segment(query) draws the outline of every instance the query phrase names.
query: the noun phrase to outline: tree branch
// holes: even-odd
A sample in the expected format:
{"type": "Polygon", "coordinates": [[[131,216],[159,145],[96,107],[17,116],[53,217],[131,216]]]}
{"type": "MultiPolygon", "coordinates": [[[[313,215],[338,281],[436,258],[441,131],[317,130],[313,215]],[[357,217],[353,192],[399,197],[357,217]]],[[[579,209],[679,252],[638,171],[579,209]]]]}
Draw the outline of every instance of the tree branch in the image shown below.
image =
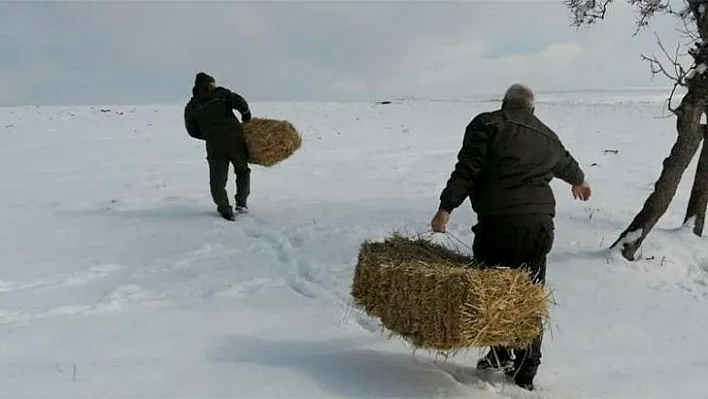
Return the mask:
{"type": "Polygon", "coordinates": [[[679,12],[671,12],[671,14],[683,24],[683,29],[677,29],[683,37],[688,39],[694,43],[700,41],[700,36],[697,30],[695,17],[692,10],[690,4],[687,4],[683,10],[679,12]],[[693,24],[693,26],[689,28],[689,22],[693,24]]]}
{"type": "Polygon", "coordinates": [[[675,14],[675,13],[670,6],[670,0],[629,0],[629,3],[636,8],[639,14],[639,17],[637,21],[637,28],[634,35],[638,34],[641,29],[649,25],[650,22],[656,13],[665,14],[675,14]]]}
{"type": "MultiPolygon", "coordinates": [[[[637,35],[642,29],[649,25],[654,16],[658,14],[672,15],[684,20],[690,18],[691,14],[690,7],[686,7],[683,11],[677,12],[671,7],[672,0],[627,0],[628,3],[635,8],[639,15],[636,24],[636,29],[633,35],[637,35]]],[[[572,26],[580,27],[584,25],[591,25],[595,23],[599,20],[604,20],[610,5],[615,0],[566,0],[565,5],[573,14],[573,19],[572,26]]],[[[684,2],[689,1],[699,1],[697,0],[684,0],[684,2]]]]}
{"type": "Polygon", "coordinates": [[[592,25],[598,20],[604,20],[608,7],[614,0],[566,0],[566,6],[570,9],[574,16],[574,19],[572,25],[578,27],[585,25],[592,25]]]}
{"type": "MultiPolygon", "coordinates": [[[[708,0],[682,0],[683,7],[675,5],[679,0],[626,0],[635,10],[638,15],[636,26],[635,36],[652,22],[653,18],[658,15],[668,15],[679,20],[683,27],[676,27],[682,36],[677,45],[675,52],[669,52],[655,31],[658,45],[663,55],[649,57],[642,54],[641,59],[649,63],[652,76],[661,75],[673,82],[673,86],[668,101],[668,110],[675,114],[677,109],[672,106],[672,100],[679,86],[687,87],[694,82],[708,78],[708,24],[708,0]],[[679,61],[682,57],[689,55],[694,63],[687,70],[679,61]],[[685,54],[681,52],[682,48],[688,50],[685,54]],[[683,41],[687,39],[692,41],[688,43],[683,41]],[[673,8],[672,4],[680,9],[673,8]]],[[[565,4],[573,14],[573,25],[577,27],[585,25],[591,25],[605,18],[608,8],[615,0],[565,0],[565,4]]]]}
{"type": "Polygon", "coordinates": [[[649,62],[652,74],[653,77],[659,74],[663,75],[673,82],[673,86],[668,98],[666,106],[669,111],[673,114],[676,114],[677,108],[672,105],[673,99],[677,89],[680,86],[684,86],[683,78],[675,76],[668,72],[662,63],[655,57],[649,57],[642,55],[642,60],[649,62]]]}
{"type": "Polygon", "coordinates": [[[644,55],[641,55],[642,60],[649,62],[651,70],[652,75],[657,75],[661,74],[673,82],[677,82],[679,80],[676,76],[669,73],[661,62],[655,56],[651,57],[648,57],[644,55]]]}
{"type": "Polygon", "coordinates": [[[642,60],[647,61],[650,65],[652,76],[662,75],[674,83],[668,99],[667,109],[675,114],[677,109],[672,106],[672,101],[676,91],[679,86],[685,87],[687,84],[686,80],[689,76],[690,72],[686,71],[679,61],[679,55],[680,45],[677,45],[677,47],[675,55],[670,55],[657,33],[655,33],[658,45],[667,61],[674,69],[673,73],[669,71],[664,63],[655,56],[649,57],[641,55],[642,60]]]}

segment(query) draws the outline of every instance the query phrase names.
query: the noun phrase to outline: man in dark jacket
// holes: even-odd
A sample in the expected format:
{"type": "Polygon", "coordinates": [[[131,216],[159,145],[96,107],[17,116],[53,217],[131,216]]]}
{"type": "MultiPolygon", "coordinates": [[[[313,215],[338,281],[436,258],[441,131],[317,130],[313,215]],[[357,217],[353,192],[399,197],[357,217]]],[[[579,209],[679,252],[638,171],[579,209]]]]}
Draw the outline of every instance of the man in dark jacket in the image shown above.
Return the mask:
{"type": "Polygon", "coordinates": [[[214,78],[200,71],[196,76],[191,98],[184,109],[184,120],[188,134],[192,137],[206,142],[207,158],[210,171],[210,186],[212,198],[217,207],[217,211],[227,220],[234,220],[234,213],[227,196],[226,185],[228,176],[229,164],[233,164],[236,177],[236,186],[235,205],[238,212],[248,212],[247,201],[250,191],[250,169],[248,165],[248,155],[242,125],[231,110],[235,109],[240,112],[244,123],[252,118],[248,104],[243,97],[225,88],[216,86],[214,78]]]}
{"type": "MultiPolygon", "coordinates": [[[[534,116],[534,96],[531,90],[517,83],[507,90],[500,110],[480,114],[472,120],[466,128],[462,148],[458,155],[458,161],[440,197],[440,208],[430,224],[435,232],[445,232],[451,212],[469,197],[473,208],[478,217],[478,223],[472,228],[475,234],[473,250],[476,259],[490,266],[523,267],[531,273],[536,283],[545,284],[546,258],[552,247],[554,239],[555,198],[549,183],[555,177],[571,185],[573,197],[586,201],[592,193],[580,167],[553,131],[534,116]]],[[[533,390],[533,380],[541,361],[541,333],[527,350],[513,351],[497,347],[493,348],[476,364],[479,369],[503,369],[523,388],[533,390]]]]}

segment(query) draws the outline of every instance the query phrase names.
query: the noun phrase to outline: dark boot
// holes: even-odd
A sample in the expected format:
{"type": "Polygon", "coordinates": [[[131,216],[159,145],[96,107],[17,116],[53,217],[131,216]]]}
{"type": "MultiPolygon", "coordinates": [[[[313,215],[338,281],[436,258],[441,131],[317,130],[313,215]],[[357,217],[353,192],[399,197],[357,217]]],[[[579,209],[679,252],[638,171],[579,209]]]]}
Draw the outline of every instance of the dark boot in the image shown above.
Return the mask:
{"type": "Polygon", "coordinates": [[[538,366],[526,366],[519,369],[515,367],[505,372],[506,375],[514,379],[515,384],[520,387],[527,390],[532,391],[534,390],[534,386],[533,381],[537,372],[538,366]]]}
{"type": "Polygon", "coordinates": [[[235,219],[234,213],[230,206],[229,207],[219,211],[219,212],[222,217],[223,218],[230,221],[234,221],[235,219]]]}
{"type": "Polygon", "coordinates": [[[502,347],[492,347],[486,355],[477,362],[476,368],[479,370],[485,370],[489,369],[496,370],[503,370],[505,371],[513,368],[513,359],[509,350],[502,347]]]}
{"type": "Polygon", "coordinates": [[[525,389],[530,390],[534,390],[533,382],[541,362],[541,355],[542,335],[539,335],[527,349],[519,350],[515,350],[515,356],[513,369],[506,372],[508,376],[512,377],[517,385],[525,389]]]}

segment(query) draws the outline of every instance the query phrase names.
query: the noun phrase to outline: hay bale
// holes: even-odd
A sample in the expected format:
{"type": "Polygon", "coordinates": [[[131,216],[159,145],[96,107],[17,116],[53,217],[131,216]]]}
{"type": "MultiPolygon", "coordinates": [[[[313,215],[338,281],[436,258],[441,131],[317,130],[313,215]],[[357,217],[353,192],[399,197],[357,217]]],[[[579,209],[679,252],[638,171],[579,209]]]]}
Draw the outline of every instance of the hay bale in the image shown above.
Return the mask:
{"type": "Polygon", "coordinates": [[[549,313],[549,296],[541,286],[534,284],[525,272],[513,269],[482,267],[467,256],[423,239],[411,239],[395,234],[382,242],[366,242],[362,244],[355,272],[351,293],[356,304],[371,316],[380,319],[384,327],[419,348],[444,352],[457,351],[469,348],[502,345],[513,348],[525,348],[541,332],[549,313]]]}
{"type": "Polygon", "coordinates": [[[283,120],[279,120],[259,118],[253,118],[243,124],[244,133],[245,139],[249,154],[249,163],[255,164],[268,167],[273,166],[289,157],[300,148],[302,141],[302,137],[296,129],[290,122],[283,120]]]}

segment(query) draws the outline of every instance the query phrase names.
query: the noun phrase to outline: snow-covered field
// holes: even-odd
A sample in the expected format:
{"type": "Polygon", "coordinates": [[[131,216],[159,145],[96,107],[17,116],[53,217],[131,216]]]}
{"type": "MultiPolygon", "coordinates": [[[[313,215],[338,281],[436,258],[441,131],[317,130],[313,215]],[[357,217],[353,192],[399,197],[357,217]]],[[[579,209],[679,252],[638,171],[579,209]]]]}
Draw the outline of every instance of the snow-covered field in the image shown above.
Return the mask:
{"type": "MultiPolygon", "coordinates": [[[[554,183],[558,200],[557,237],[549,262],[549,286],[554,290],[553,329],[545,338],[543,363],[536,381],[539,391],[529,395],[495,375],[477,373],[473,367],[479,351],[441,360],[380,335],[375,323],[348,308],[349,288],[360,242],[400,229],[424,233],[437,207],[438,196],[453,167],[465,125],[478,112],[498,105],[490,102],[406,101],[389,104],[251,104],[255,115],[288,119],[303,130],[304,147],[293,157],[271,170],[253,166],[251,212],[232,223],[218,218],[208,193],[208,176],[203,145],[187,136],[182,124],[182,105],[81,107],[28,107],[0,109],[0,167],[3,172],[0,202],[0,397],[17,398],[212,398],[337,397],[602,398],[707,398],[704,378],[708,363],[708,242],[680,228],[696,163],[690,169],[672,207],[646,242],[642,261],[630,264],[605,249],[627,225],[650,192],[675,136],[674,119],[663,119],[661,96],[567,95],[542,97],[537,114],[556,130],[586,171],[595,193],[590,203],[573,202],[567,185],[554,183]]],[[[475,216],[467,203],[452,215],[453,234],[470,243],[475,216]]],[[[230,196],[235,187],[230,174],[230,196]]]]}

